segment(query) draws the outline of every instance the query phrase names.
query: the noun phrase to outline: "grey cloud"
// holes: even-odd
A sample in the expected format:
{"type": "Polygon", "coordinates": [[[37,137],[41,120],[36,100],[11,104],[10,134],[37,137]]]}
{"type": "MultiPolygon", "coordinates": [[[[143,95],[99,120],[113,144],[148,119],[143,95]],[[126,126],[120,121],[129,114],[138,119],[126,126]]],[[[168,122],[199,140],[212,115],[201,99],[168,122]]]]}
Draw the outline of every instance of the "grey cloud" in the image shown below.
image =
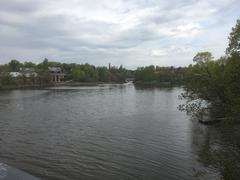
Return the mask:
{"type": "Polygon", "coordinates": [[[1,12],[6,12],[23,13],[30,13],[35,11],[41,8],[43,2],[47,2],[44,0],[45,1],[41,0],[36,1],[28,0],[2,0],[0,4],[1,4],[0,9],[1,12]]]}
{"type": "MultiPolygon", "coordinates": [[[[183,44],[191,44],[197,52],[197,45],[200,41],[198,40],[207,35],[199,33],[202,30],[211,32],[214,28],[219,28],[219,33],[224,33],[220,22],[225,22],[232,21],[227,25],[234,24],[238,11],[236,7],[233,3],[240,3],[236,0],[234,1],[220,0],[221,4],[214,1],[204,0],[200,1],[192,0],[179,1],[173,0],[168,1],[158,0],[135,0],[131,1],[123,0],[117,0],[113,2],[109,0],[99,1],[91,0],[87,1],[68,1],[26,0],[20,1],[16,0],[0,1],[0,55],[0,63],[4,58],[11,59],[11,54],[28,59],[26,52],[29,50],[29,57],[36,59],[42,58],[48,55],[62,60],[71,58],[74,59],[78,58],[98,64],[106,64],[107,58],[119,64],[121,60],[122,64],[131,65],[135,64],[135,66],[156,63],[160,65],[174,64],[175,58],[169,56],[162,60],[157,57],[151,57],[152,50],[160,49],[173,45],[181,49],[183,44]],[[191,32],[196,32],[194,33],[190,36],[191,32]]],[[[193,50],[191,53],[183,51],[183,55],[178,59],[184,59],[188,56],[190,63],[193,50]]],[[[186,65],[186,61],[182,61],[182,65],[186,65]]]]}

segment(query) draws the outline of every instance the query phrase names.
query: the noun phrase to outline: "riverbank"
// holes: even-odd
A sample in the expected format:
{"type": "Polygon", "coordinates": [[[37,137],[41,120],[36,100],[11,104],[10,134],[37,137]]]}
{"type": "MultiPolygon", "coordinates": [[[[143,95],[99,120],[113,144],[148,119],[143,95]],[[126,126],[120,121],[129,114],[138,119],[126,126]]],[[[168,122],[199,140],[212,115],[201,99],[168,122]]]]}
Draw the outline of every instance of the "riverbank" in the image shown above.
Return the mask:
{"type": "Polygon", "coordinates": [[[23,89],[43,89],[47,87],[51,87],[55,85],[52,84],[48,84],[44,85],[14,85],[0,86],[0,91],[3,90],[8,90],[23,89]]]}
{"type": "Polygon", "coordinates": [[[57,84],[58,87],[58,85],[71,86],[96,86],[106,84],[123,84],[127,82],[104,82],[100,81],[96,82],[78,82],[68,81],[70,82],[66,82],[61,84],[57,84]]]}
{"type": "Polygon", "coordinates": [[[123,84],[126,82],[80,82],[66,81],[68,82],[54,83],[56,84],[50,83],[51,84],[31,85],[14,85],[0,86],[0,90],[7,90],[24,89],[43,89],[51,87],[69,86],[97,86],[105,84],[123,84]]]}
{"type": "Polygon", "coordinates": [[[152,81],[148,82],[140,81],[136,81],[135,80],[134,85],[146,87],[166,87],[179,86],[183,85],[183,83],[169,82],[164,82],[152,81]]]}

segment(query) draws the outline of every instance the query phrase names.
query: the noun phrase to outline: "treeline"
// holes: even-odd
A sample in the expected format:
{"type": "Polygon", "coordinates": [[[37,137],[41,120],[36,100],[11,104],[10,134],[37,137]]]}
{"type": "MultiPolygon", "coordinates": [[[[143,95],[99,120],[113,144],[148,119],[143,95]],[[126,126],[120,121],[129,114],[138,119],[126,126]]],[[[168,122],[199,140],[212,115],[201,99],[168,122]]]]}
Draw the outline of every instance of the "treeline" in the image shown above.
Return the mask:
{"type": "Polygon", "coordinates": [[[183,84],[185,78],[184,73],[185,75],[186,68],[182,67],[177,67],[179,68],[173,67],[162,67],[156,66],[156,67],[152,65],[153,66],[142,67],[137,69],[135,73],[135,84],[146,85],[166,85],[183,84]]]}
{"type": "Polygon", "coordinates": [[[128,72],[126,69],[121,66],[119,68],[117,67],[109,67],[111,68],[103,67],[96,67],[92,65],[86,64],[82,64],[84,65],[75,65],[71,70],[69,73],[69,77],[68,78],[73,80],[77,82],[111,82],[122,83],[126,81],[126,79],[128,72]]]}
{"type": "Polygon", "coordinates": [[[187,103],[181,106],[181,109],[186,111],[195,115],[199,118],[203,118],[204,114],[208,114],[215,118],[220,119],[225,119],[226,117],[230,117],[226,119],[239,119],[240,115],[240,20],[238,20],[236,26],[232,30],[229,37],[229,44],[226,50],[226,55],[218,59],[214,59],[210,52],[201,52],[196,55],[193,59],[195,63],[194,65],[190,65],[186,70],[185,77],[186,77],[185,88],[185,92],[180,96],[188,101],[187,103]]]}
{"type": "Polygon", "coordinates": [[[127,70],[121,66],[119,67],[97,67],[93,65],[87,64],[81,64],[69,63],[71,64],[57,62],[53,61],[49,61],[48,59],[44,59],[41,63],[37,64],[33,63],[29,61],[22,63],[17,60],[11,60],[8,64],[0,65],[0,86],[19,85],[17,86],[26,85],[47,85],[51,83],[50,78],[49,67],[60,67],[65,75],[65,81],[69,81],[71,80],[75,82],[100,82],[111,83],[109,82],[121,83],[125,82],[127,76],[132,76],[132,71],[127,70]],[[13,72],[21,73],[21,75],[17,77],[13,77],[13,72]]]}
{"type": "Polygon", "coordinates": [[[31,62],[27,62],[21,63],[17,60],[11,60],[8,64],[0,65],[0,87],[18,86],[33,85],[41,85],[48,84],[50,81],[48,70],[41,67],[41,64],[37,65],[31,62]],[[24,69],[28,69],[27,73],[26,71],[25,73],[24,69]],[[28,72],[29,76],[27,74],[28,72]]]}
{"type": "Polygon", "coordinates": [[[70,63],[70,64],[51,61],[49,61],[46,59],[41,63],[37,65],[36,64],[36,69],[40,69],[48,71],[48,67],[60,67],[65,75],[65,81],[72,80],[76,82],[116,82],[121,83],[125,82],[126,78],[129,73],[129,71],[122,67],[123,66],[117,67],[113,66],[111,67],[107,67],[101,66],[103,67],[97,67],[93,65],[87,64],[89,63],[83,64],[70,63]]]}

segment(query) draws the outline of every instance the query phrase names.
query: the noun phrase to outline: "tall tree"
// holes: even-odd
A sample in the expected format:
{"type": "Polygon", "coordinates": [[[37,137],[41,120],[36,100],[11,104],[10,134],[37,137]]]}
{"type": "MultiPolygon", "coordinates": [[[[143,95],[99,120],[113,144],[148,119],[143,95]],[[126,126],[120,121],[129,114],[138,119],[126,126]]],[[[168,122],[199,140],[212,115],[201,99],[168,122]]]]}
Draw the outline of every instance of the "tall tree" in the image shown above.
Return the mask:
{"type": "Polygon", "coordinates": [[[229,39],[229,43],[227,48],[226,50],[226,54],[231,55],[235,53],[240,54],[240,20],[237,20],[236,26],[232,28],[232,32],[230,34],[228,38],[229,39]]]}
{"type": "Polygon", "coordinates": [[[9,63],[10,70],[14,72],[15,72],[19,71],[20,67],[20,62],[16,60],[11,60],[9,63]]]}
{"type": "Polygon", "coordinates": [[[193,61],[197,63],[198,64],[203,64],[209,61],[213,60],[213,57],[211,52],[201,52],[197,53],[197,54],[193,59],[193,61]]]}

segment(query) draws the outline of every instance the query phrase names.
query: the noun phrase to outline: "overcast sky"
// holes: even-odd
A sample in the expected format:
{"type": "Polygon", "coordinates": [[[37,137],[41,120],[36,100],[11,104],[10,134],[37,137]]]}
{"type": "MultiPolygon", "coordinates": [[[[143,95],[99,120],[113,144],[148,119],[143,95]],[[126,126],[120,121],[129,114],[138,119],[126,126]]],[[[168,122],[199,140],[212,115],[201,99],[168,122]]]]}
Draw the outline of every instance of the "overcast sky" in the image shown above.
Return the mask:
{"type": "Polygon", "coordinates": [[[164,66],[184,66],[190,64],[194,55],[199,51],[211,51],[216,58],[223,55],[228,42],[227,37],[240,15],[240,0],[132,0],[0,0],[0,64],[5,63],[12,59],[17,59],[21,61],[30,60],[37,63],[41,62],[43,58],[63,62],[88,63],[96,65],[107,65],[109,61],[114,65],[122,65],[128,68],[133,68],[152,64],[164,66]]]}

